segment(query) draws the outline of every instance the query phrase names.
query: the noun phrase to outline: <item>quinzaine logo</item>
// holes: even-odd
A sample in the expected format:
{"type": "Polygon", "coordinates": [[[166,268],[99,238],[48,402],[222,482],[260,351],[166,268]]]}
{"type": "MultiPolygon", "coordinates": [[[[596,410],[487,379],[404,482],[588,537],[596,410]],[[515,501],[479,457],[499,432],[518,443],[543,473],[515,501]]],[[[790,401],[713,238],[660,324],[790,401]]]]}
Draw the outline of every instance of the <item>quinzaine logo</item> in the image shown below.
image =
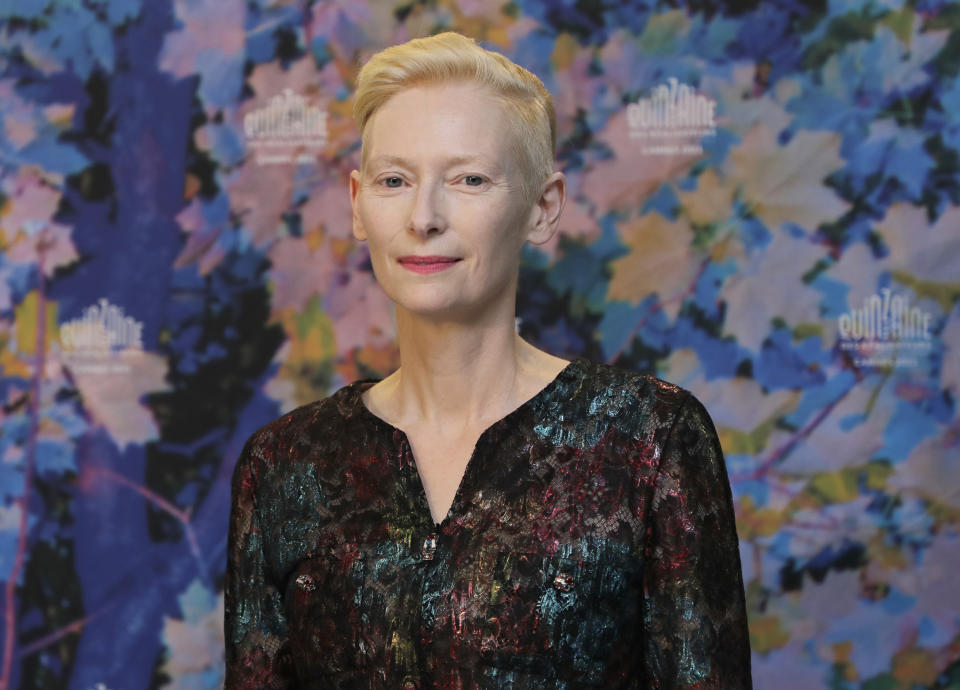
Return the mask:
{"type": "Polygon", "coordinates": [[[655,87],[648,98],[642,98],[638,102],[629,104],[626,111],[630,137],[643,141],[642,152],[651,155],[697,154],[703,153],[702,142],[703,137],[716,134],[715,110],[716,101],[695,91],[692,87],[681,83],[675,78],[669,78],[666,83],[655,87]]]}
{"type": "Polygon", "coordinates": [[[918,357],[932,349],[932,337],[930,333],[931,315],[915,306],[911,306],[908,297],[893,294],[889,288],[884,288],[878,293],[865,298],[861,308],[853,309],[839,317],[838,322],[841,349],[852,352],[854,364],[858,366],[897,367],[918,366],[918,357]]]}
{"type": "Polygon", "coordinates": [[[98,303],[87,307],[79,318],[62,323],[59,330],[63,357],[70,368],[79,373],[128,373],[131,369],[129,359],[143,354],[142,331],[143,323],[125,314],[121,308],[111,304],[104,297],[98,303]]]}
{"type": "Polygon", "coordinates": [[[243,122],[245,134],[250,145],[258,150],[256,159],[258,164],[299,162],[312,162],[316,160],[316,153],[309,150],[325,147],[327,140],[327,113],[319,108],[309,105],[304,97],[285,87],[282,94],[273,97],[267,105],[246,115],[243,122]],[[309,149],[295,154],[296,149],[309,149]]]}

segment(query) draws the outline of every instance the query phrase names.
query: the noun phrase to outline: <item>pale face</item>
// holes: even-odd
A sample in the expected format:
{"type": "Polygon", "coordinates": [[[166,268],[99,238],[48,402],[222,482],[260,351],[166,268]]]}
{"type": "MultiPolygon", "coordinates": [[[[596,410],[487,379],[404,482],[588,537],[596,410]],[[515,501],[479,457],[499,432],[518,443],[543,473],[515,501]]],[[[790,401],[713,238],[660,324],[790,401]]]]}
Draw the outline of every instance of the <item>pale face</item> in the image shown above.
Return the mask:
{"type": "Polygon", "coordinates": [[[378,282],[399,307],[425,316],[469,320],[508,301],[512,310],[516,292],[516,279],[522,245],[528,240],[541,244],[554,234],[539,205],[524,206],[520,193],[518,168],[509,149],[501,106],[477,85],[460,83],[412,87],[394,95],[370,119],[366,171],[352,171],[350,182],[354,237],[368,242],[372,265],[378,282]],[[405,257],[441,256],[453,260],[415,269],[405,257]]]}

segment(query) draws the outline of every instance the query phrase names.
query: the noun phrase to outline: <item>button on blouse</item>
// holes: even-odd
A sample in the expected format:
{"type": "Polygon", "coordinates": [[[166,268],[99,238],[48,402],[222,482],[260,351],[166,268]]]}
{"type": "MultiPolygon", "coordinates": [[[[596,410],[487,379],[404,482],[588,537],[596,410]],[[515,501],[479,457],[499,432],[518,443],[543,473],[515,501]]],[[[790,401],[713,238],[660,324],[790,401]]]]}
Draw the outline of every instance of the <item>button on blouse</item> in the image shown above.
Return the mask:
{"type": "Polygon", "coordinates": [[[226,690],[262,688],[750,688],[750,653],[732,497],[717,434],[703,405],[690,392],[655,378],[577,357],[539,393],[481,433],[446,519],[434,524],[406,434],[369,412],[360,395],[377,380],[358,380],[259,429],[248,439],[233,475],[225,592],[226,690]]]}

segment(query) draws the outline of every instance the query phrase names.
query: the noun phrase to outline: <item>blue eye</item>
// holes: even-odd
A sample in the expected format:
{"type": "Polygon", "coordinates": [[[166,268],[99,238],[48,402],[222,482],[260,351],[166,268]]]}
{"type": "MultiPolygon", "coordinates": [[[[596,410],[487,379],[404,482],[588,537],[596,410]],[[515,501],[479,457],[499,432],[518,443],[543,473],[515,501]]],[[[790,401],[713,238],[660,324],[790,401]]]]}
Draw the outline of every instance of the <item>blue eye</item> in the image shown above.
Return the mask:
{"type": "Polygon", "coordinates": [[[397,176],[389,176],[391,177],[384,178],[383,182],[387,183],[386,187],[396,188],[402,185],[402,179],[397,176]],[[400,183],[395,185],[393,184],[389,184],[389,182],[394,180],[400,183]]]}
{"type": "Polygon", "coordinates": [[[476,184],[470,184],[468,181],[468,186],[481,186],[484,182],[484,178],[478,175],[469,175],[464,178],[465,181],[474,180],[476,181],[476,184]]]}

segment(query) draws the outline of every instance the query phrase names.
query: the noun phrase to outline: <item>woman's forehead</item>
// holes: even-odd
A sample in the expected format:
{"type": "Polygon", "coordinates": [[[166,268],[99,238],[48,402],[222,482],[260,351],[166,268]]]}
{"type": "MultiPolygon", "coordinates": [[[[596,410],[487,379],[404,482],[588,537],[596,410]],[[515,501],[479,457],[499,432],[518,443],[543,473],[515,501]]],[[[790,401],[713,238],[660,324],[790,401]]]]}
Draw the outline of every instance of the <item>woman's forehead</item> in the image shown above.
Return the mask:
{"type": "Polygon", "coordinates": [[[512,134],[507,129],[508,123],[502,103],[495,98],[487,87],[461,82],[446,84],[408,87],[394,95],[378,108],[368,123],[369,127],[364,143],[367,166],[400,165],[411,168],[428,160],[431,165],[439,161],[449,166],[465,164],[480,164],[489,169],[501,170],[514,166],[508,142],[512,134]]]}

